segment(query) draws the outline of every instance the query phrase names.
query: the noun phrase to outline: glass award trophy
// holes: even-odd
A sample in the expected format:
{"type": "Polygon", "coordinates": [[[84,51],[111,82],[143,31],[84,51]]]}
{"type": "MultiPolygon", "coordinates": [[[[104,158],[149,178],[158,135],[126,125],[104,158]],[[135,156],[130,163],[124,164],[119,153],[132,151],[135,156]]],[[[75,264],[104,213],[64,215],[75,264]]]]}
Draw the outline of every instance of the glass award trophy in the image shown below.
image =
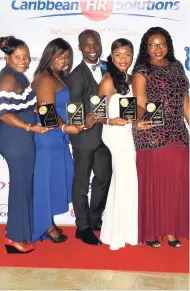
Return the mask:
{"type": "Polygon", "coordinates": [[[57,114],[55,109],[55,105],[53,104],[44,104],[46,105],[41,105],[37,107],[37,109],[41,124],[45,127],[58,127],[59,123],[58,122],[57,114]]]}
{"type": "Polygon", "coordinates": [[[108,117],[108,110],[107,95],[95,95],[90,97],[90,111],[95,113],[97,119],[107,119],[108,117]]]}
{"type": "Polygon", "coordinates": [[[83,102],[70,102],[66,104],[67,108],[67,121],[68,125],[84,125],[84,109],[83,102]]]}
{"type": "Polygon", "coordinates": [[[164,124],[164,106],[163,102],[147,102],[145,106],[146,110],[144,114],[144,115],[143,119],[147,121],[152,121],[152,126],[163,126],[164,124]]]}
{"type": "Polygon", "coordinates": [[[119,107],[120,117],[127,120],[135,121],[137,118],[137,98],[135,97],[128,97],[124,96],[120,98],[119,99],[119,107]]]}

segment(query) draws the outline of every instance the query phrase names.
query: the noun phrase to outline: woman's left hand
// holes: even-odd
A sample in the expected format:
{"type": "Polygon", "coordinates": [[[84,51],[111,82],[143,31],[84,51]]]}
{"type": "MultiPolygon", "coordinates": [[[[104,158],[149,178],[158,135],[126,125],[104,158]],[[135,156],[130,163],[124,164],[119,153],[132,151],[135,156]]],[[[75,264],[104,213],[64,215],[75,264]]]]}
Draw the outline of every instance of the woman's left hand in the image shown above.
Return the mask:
{"type": "Polygon", "coordinates": [[[133,125],[133,129],[134,128],[137,130],[144,130],[151,129],[152,127],[152,123],[151,121],[137,120],[138,121],[134,121],[132,125],[133,125]]]}

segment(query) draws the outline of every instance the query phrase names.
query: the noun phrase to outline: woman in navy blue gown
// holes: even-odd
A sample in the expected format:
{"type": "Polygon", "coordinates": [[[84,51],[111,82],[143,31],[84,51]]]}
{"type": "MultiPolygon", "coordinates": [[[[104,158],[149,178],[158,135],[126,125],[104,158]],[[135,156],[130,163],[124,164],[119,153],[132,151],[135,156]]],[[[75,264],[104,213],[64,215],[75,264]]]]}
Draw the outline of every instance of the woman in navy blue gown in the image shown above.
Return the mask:
{"type": "Polygon", "coordinates": [[[71,201],[71,195],[73,176],[73,163],[69,148],[69,144],[68,133],[73,134],[78,134],[84,127],[70,125],[66,125],[67,120],[66,115],[66,104],[69,100],[69,92],[64,82],[64,75],[70,70],[72,63],[72,50],[69,44],[60,37],[51,41],[45,48],[38,66],[34,75],[34,79],[32,87],[36,94],[38,104],[49,103],[54,103],[58,115],[59,127],[54,129],[43,136],[35,134],[36,152],[36,161],[34,175],[34,230],[33,241],[47,237],[53,242],[58,243],[64,242],[67,238],[55,224],[53,218],[55,215],[62,214],[68,211],[68,206],[71,201]]]}
{"type": "Polygon", "coordinates": [[[8,219],[6,236],[4,242],[8,253],[27,253],[34,250],[34,246],[30,243],[32,239],[33,225],[33,175],[35,159],[35,155],[34,132],[44,133],[49,130],[36,124],[36,115],[34,112],[34,107],[36,100],[34,93],[29,85],[29,81],[23,73],[27,70],[30,62],[30,55],[29,50],[25,42],[19,39],[12,37],[0,37],[0,49],[5,53],[6,65],[0,72],[0,153],[6,160],[9,168],[10,184],[8,204],[8,219]]]}

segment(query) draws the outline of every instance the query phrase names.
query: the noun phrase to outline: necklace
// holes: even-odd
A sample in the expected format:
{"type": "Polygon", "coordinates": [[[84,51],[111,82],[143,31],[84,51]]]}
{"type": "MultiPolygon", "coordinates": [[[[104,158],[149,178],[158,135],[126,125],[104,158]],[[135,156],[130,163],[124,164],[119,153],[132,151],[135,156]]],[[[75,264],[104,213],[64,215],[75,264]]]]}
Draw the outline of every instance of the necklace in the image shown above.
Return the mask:
{"type": "Polygon", "coordinates": [[[66,87],[66,85],[62,79],[55,73],[53,72],[54,77],[62,84],[66,87]]]}

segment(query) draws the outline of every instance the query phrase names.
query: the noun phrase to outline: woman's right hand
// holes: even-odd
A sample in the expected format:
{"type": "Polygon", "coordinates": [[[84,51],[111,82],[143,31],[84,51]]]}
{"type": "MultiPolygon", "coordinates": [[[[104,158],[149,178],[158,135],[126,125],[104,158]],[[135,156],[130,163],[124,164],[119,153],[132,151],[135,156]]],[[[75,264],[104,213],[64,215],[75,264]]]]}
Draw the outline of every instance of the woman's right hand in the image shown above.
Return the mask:
{"type": "Polygon", "coordinates": [[[124,126],[126,124],[131,123],[131,121],[130,120],[126,120],[122,118],[118,117],[112,119],[110,119],[108,123],[109,125],[124,126]]]}
{"type": "Polygon", "coordinates": [[[64,127],[64,131],[70,134],[78,134],[82,131],[84,130],[84,126],[82,125],[67,125],[64,127]]]}
{"type": "Polygon", "coordinates": [[[55,128],[49,128],[41,126],[43,125],[38,124],[36,125],[31,126],[33,125],[31,125],[29,129],[30,129],[31,132],[34,132],[44,134],[53,129],[55,128]]]}
{"type": "Polygon", "coordinates": [[[137,130],[144,130],[151,129],[152,127],[152,123],[151,121],[137,120],[133,122],[133,128],[135,128],[137,130]]]}

